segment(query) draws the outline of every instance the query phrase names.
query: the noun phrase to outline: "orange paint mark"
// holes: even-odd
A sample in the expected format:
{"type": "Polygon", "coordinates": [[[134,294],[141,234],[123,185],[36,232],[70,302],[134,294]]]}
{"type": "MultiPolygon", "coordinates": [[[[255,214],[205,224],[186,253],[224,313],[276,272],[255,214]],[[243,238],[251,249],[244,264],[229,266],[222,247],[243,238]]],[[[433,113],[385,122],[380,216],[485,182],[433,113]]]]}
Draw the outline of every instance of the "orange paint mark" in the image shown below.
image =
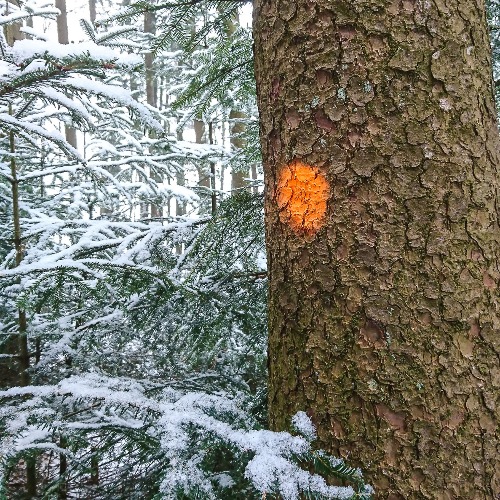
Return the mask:
{"type": "Polygon", "coordinates": [[[328,199],[330,191],[329,184],[325,176],[315,167],[304,164],[297,160],[282,169],[279,174],[276,194],[278,207],[280,211],[279,215],[281,222],[288,224],[295,232],[312,234],[318,231],[324,223],[328,199]]]}

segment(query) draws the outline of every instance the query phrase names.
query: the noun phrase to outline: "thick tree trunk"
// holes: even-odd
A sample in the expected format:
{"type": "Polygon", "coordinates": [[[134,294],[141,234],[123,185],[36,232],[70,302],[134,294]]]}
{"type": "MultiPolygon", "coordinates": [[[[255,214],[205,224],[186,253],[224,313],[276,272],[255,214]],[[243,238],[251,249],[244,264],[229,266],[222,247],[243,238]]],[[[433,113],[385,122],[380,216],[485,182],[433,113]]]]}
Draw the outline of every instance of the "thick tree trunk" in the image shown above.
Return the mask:
{"type": "Polygon", "coordinates": [[[269,398],[270,426],[283,430],[296,410],[307,410],[318,428],[319,444],[361,466],[381,498],[493,499],[500,491],[500,469],[498,448],[500,300],[499,141],[493,102],[490,53],[483,1],[453,0],[449,2],[317,0],[256,0],[254,12],[255,62],[266,185],[266,222],[270,283],[269,398]]]}

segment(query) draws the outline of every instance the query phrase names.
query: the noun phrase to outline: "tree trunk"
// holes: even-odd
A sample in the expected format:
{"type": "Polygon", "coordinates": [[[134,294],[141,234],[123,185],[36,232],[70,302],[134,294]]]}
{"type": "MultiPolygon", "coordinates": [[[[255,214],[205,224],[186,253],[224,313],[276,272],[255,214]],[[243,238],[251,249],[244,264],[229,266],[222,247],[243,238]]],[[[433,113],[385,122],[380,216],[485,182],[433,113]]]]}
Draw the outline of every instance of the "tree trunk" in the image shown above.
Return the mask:
{"type": "Polygon", "coordinates": [[[93,447],[91,447],[91,452],[90,475],[90,479],[89,484],[94,486],[98,486],[99,484],[99,462],[98,458],[97,449],[93,447]]]}
{"type": "MultiPolygon", "coordinates": [[[[8,45],[12,46],[16,40],[20,40],[24,39],[24,35],[21,31],[22,26],[22,22],[16,22],[4,26],[4,34],[8,45]]],[[[18,5],[15,0],[5,0],[5,15],[12,13],[12,9],[11,5],[18,5]]]]}
{"type": "MultiPolygon", "coordinates": [[[[154,65],[154,59],[152,51],[145,54],[145,69],[146,91],[146,99],[149,106],[157,107],[157,84],[156,73],[154,65]]],[[[156,17],[154,12],[144,12],[144,32],[149,34],[154,35],[156,31],[156,17]]],[[[151,205],[151,217],[155,218],[162,217],[163,210],[161,206],[151,205]]],[[[163,182],[161,175],[152,173],[151,177],[157,182],[159,183],[163,182]]],[[[154,132],[150,132],[150,136],[154,137],[154,132]]]]}
{"type": "MultiPolygon", "coordinates": [[[[230,140],[232,148],[239,150],[246,148],[246,142],[241,136],[245,130],[245,124],[241,121],[248,117],[245,113],[237,109],[231,109],[229,114],[230,130],[230,140]]],[[[243,189],[248,186],[248,170],[244,171],[240,169],[233,169],[231,173],[231,191],[236,192],[243,189]]],[[[237,11],[232,18],[226,20],[225,25],[226,36],[230,39],[236,31],[239,25],[239,17],[237,11]]]]}
{"type": "Polygon", "coordinates": [[[294,412],[306,409],[317,426],[320,446],[359,464],[382,498],[400,499],[441,498],[494,498],[500,491],[500,469],[498,449],[499,335],[500,328],[499,285],[500,230],[498,224],[500,200],[499,141],[493,101],[490,54],[483,2],[469,0],[378,2],[335,0],[256,0],[254,9],[255,63],[266,186],[266,226],[269,267],[269,416],[272,429],[286,429],[294,412]]]}
{"type": "MultiPolygon", "coordinates": [[[[232,109],[229,115],[230,124],[231,144],[236,150],[246,148],[246,141],[239,136],[245,131],[245,124],[241,121],[247,117],[245,113],[232,109]]],[[[248,170],[247,172],[240,170],[233,170],[231,174],[231,191],[238,191],[248,186],[248,170]]]]}
{"type": "MultiPolygon", "coordinates": [[[[27,333],[27,318],[25,309],[19,308],[17,312],[17,335],[12,336],[2,343],[0,353],[7,354],[7,361],[0,362],[0,388],[7,388],[19,385],[25,387],[30,385],[30,362],[29,345],[27,333]],[[15,359],[18,363],[11,363],[15,359]]],[[[16,254],[16,268],[21,264],[24,252],[21,222],[21,202],[19,190],[18,169],[16,158],[16,145],[14,131],[9,131],[9,147],[10,159],[13,229],[13,241],[16,254]]],[[[36,457],[28,456],[25,461],[26,467],[26,491],[29,498],[36,496],[37,490],[36,457]]],[[[24,39],[24,35],[21,31],[22,23],[15,23],[5,27],[5,35],[7,43],[12,46],[16,40],[24,39]]],[[[6,14],[9,14],[9,4],[15,3],[10,0],[6,2],[6,14]]],[[[13,107],[9,105],[9,114],[13,114],[13,107]]]]}
{"type": "MultiPolygon", "coordinates": [[[[146,96],[147,102],[150,106],[155,107],[157,106],[157,87],[153,53],[148,51],[145,55],[146,90],[146,96]]],[[[144,17],[144,32],[149,34],[154,35],[156,30],[156,19],[153,12],[145,12],[144,17]]]]}
{"type": "MultiPolygon", "coordinates": [[[[26,328],[26,319],[24,311],[18,310],[18,333],[11,335],[0,343],[0,353],[6,357],[0,357],[0,388],[8,388],[21,384],[21,379],[25,372],[24,367],[26,359],[20,360],[21,346],[24,351],[23,340],[27,338],[25,334],[26,328]]],[[[22,259],[22,246],[20,222],[19,193],[19,183],[17,179],[17,168],[15,156],[15,139],[13,131],[9,132],[9,147],[10,159],[6,160],[10,162],[11,172],[11,188],[13,211],[13,241],[16,253],[16,267],[22,259]]],[[[24,34],[20,31],[22,23],[14,23],[4,26],[4,34],[7,42],[11,47],[16,40],[24,39],[24,34]]],[[[5,15],[11,14],[11,5],[14,1],[7,1],[5,7],[5,15]]],[[[29,356],[27,359],[29,366],[29,356]]]]}
{"type": "Polygon", "coordinates": [[[252,194],[257,195],[258,193],[258,182],[257,184],[258,179],[257,164],[253,163],[251,167],[252,188],[252,194]]]}
{"type": "Polygon", "coordinates": [[[90,20],[92,24],[94,24],[96,20],[97,15],[96,12],[96,0],[89,0],[89,10],[90,20]]]}
{"type": "MultiPolygon", "coordinates": [[[[27,331],[28,327],[26,312],[23,308],[18,308],[17,315],[17,346],[13,343],[13,339],[8,340],[5,347],[8,354],[17,357],[18,365],[17,373],[12,370],[12,365],[8,365],[7,374],[0,365],[0,374],[9,377],[0,385],[14,386],[18,385],[25,387],[30,386],[30,362],[29,345],[27,331]]],[[[13,239],[16,256],[15,261],[15,267],[21,266],[24,250],[24,243],[21,225],[21,199],[19,191],[18,168],[16,160],[16,148],[14,131],[9,131],[9,143],[11,178],[12,207],[13,225],[13,239]]],[[[36,496],[37,491],[36,458],[33,456],[28,456],[25,461],[26,465],[26,486],[27,494],[29,498],[36,496]]],[[[9,114],[13,114],[12,106],[9,105],[9,114]]]]}
{"type": "MultiPolygon", "coordinates": [[[[210,164],[210,178],[211,200],[211,214],[214,215],[216,211],[217,207],[216,182],[216,167],[215,162],[211,161],[210,164]]],[[[214,144],[213,122],[211,121],[209,124],[209,144],[212,145],[214,144]]]]}
{"type": "MultiPolygon", "coordinates": [[[[57,24],[58,42],[61,44],[69,44],[69,39],[68,22],[67,13],[66,0],[55,0],[55,4],[56,8],[60,10],[61,14],[57,16],[57,24]]],[[[77,150],[77,138],[76,129],[68,125],[65,125],[65,133],[66,141],[73,147],[77,150]]]]}
{"type": "MultiPolygon", "coordinates": [[[[64,500],[68,498],[68,488],[66,476],[67,470],[67,458],[65,453],[59,453],[59,477],[58,500],[64,500]]],[[[65,449],[67,446],[67,440],[64,435],[61,435],[59,445],[61,449],[65,449]]]]}
{"type": "MultiPolygon", "coordinates": [[[[207,197],[207,194],[211,188],[211,181],[210,174],[207,170],[206,165],[199,163],[196,167],[198,175],[198,187],[207,188],[200,192],[201,201],[200,204],[200,213],[206,214],[211,212],[211,200],[209,204],[207,197]]],[[[205,144],[207,143],[205,122],[199,117],[193,120],[193,126],[195,134],[195,142],[198,144],[205,144]]]]}
{"type": "MultiPolygon", "coordinates": [[[[176,197],[175,204],[175,213],[176,217],[180,218],[186,214],[186,202],[176,197]]],[[[185,174],[184,170],[178,170],[175,175],[176,177],[176,185],[184,187],[186,183],[185,174]]],[[[176,254],[180,256],[183,252],[183,243],[176,243],[176,254]]],[[[177,140],[182,142],[183,138],[183,129],[179,128],[177,131],[177,140]]]]}
{"type": "MultiPolygon", "coordinates": [[[[186,204],[184,200],[180,200],[177,198],[175,203],[176,205],[176,216],[181,217],[186,214],[186,204]]],[[[175,175],[176,175],[176,185],[184,187],[185,185],[185,174],[184,170],[178,170],[175,175]]],[[[183,129],[181,128],[177,130],[177,140],[182,142],[183,138],[183,129]]]]}

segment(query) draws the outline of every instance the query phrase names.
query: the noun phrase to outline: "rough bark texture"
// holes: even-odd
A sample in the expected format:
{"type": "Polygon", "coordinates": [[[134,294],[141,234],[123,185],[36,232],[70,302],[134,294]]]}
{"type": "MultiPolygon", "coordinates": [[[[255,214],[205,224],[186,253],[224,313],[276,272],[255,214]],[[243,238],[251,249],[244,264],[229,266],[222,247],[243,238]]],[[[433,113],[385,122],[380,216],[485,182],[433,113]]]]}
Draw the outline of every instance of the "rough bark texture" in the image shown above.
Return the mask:
{"type": "MultiPolygon", "coordinates": [[[[499,145],[493,100],[489,45],[482,0],[296,0],[256,0],[254,12],[255,62],[266,185],[266,219],[270,289],[269,393],[270,425],[275,429],[288,428],[290,416],[300,409],[308,411],[318,428],[319,444],[361,466],[381,498],[402,499],[437,498],[491,499],[500,496],[498,420],[500,386],[499,361],[500,304],[499,145]],[[292,228],[280,205],[278,180],[294,161],[317,169],[329,182],[326,213],[314,231],[292,228]]],[[[307,211],[309,193],[301,193],[307,211]]]]}

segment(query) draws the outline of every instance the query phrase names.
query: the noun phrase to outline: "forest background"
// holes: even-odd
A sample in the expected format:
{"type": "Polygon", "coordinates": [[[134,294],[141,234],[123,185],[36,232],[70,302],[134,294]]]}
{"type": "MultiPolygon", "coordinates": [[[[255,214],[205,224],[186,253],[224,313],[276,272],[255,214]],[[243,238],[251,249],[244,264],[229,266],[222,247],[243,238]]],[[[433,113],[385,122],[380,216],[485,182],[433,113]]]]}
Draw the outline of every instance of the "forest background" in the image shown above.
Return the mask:
{"type": "MultiPolygon", "coordinates": [[[[255,92],[249,3],[234,1],[157,2],[30,0],[21,3],[6,1],[0,21],[6,33],[0,41],[0,261],[0,475],[2,495],[11,498],[261,498],[264,493],[279,493],[284,498],[297,498],[301,492],[319,498],[369,497],[371,492],[358,470],[312,447],[315,431],[304,412],[294,418],[297,435],[270,432],[266,429],[266,261],[263,218],[262,177],[255,92]],[[328,486],[319,474],[338,476],[346,486],[328,486]]],[[[488,4],[497,95],[500,91],[500,5],[488,4]]]]}

